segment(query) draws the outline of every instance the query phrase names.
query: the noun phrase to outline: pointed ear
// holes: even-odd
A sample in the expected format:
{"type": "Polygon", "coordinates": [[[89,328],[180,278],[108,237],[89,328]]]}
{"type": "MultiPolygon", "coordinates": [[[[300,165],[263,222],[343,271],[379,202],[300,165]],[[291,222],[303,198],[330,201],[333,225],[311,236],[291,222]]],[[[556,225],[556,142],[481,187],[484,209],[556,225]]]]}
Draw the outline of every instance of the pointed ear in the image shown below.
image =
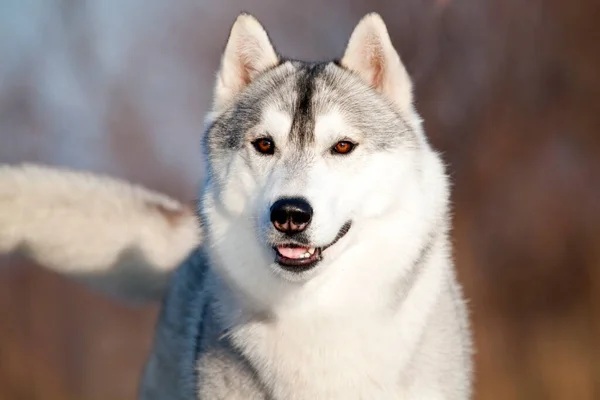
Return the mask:
{"type": "Polygon", "coordinates": [[[233,25],[230,34],[224,53],[223,53],[215,87],[215,97],[212,111],[218,111],[238,94],[245,89],[258,74],[278,63],[278,57],[265,30],[256,18],[248,14],[240,14],[233,25]]]}
{"type": "Polygon", "coordinates": [[[397,105],[402,111],[406,111],[412,107],[412,83],[407,72],[391,42],[386,26],[381,17],[377,13],[366,14],[358,24],[352,34],[341,62],[343,66],[355,72],[368,84],[397,105]]]}

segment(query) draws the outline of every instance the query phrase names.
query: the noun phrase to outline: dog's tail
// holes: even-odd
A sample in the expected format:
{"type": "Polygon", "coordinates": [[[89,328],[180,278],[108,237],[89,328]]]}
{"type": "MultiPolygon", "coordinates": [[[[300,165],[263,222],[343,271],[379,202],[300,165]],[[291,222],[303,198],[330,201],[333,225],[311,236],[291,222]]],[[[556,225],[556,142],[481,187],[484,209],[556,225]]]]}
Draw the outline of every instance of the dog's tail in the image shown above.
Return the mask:
{"type": "Polygon", "coordinates": [[[123,181],[94,174],[28,164],[15,166],[0,165],[0,254],[18,254],[29,258],[42,266],[75,278],[105,292],[128,300],[139,301],[159,299],[165,291],[172,273],[191,251],[200,244],[201,236],[199,224],[192,207],[186,207],[169,197],[123,181]]]}

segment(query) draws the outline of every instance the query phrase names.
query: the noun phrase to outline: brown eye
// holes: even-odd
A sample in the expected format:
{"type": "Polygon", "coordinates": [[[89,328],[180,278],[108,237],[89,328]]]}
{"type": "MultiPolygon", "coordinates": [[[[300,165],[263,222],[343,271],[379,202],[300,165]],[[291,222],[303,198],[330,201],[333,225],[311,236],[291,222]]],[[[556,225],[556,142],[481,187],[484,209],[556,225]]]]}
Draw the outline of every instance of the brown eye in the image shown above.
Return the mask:
{"type": "Polygon", "coordinates": [[[275,147],[273,142],[271,139],[265,138],[260,138],[251,143],[259,153],[263,154],[270,155],[274,154],[275,147]]]}
{"type": "Polygon", "coordinates": [[[335,153],[343,155],[348,154],[353,151],[356,145],[353,143],[349,141],[339,141],[332,149],[332,153],[335,153]]]}

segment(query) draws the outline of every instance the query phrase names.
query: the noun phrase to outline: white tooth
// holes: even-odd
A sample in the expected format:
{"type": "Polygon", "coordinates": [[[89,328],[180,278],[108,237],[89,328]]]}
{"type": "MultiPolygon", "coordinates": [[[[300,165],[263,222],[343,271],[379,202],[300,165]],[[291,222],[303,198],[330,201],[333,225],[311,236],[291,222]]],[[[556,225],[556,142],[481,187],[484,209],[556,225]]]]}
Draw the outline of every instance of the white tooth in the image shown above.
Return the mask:
{"type": "Polygon", "coordinates": [[[309,248],[308,251],[309,254],[312,255],[315,253],[316,249],[314,248],[309,248]]]}
{"type": "Polygon", "coordinates": [[[308,253],[304,253],[303,257],[305,258],[309,258],[310,256],[311,255],[307,252],[308,253]]]}

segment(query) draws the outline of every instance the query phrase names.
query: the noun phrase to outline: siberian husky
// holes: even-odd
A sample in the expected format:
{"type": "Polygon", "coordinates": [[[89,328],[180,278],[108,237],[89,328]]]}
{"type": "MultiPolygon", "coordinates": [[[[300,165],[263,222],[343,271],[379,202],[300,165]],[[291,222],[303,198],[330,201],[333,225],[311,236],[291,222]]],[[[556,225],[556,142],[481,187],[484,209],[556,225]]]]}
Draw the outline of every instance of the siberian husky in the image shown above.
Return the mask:
{"type": "Polygon", "coordinates": [[[203,147],[207,173],[197,209],[198,218],[172,199],[105,178],[33,166],[0,168],[0,252],[24,250],[41,264],[80,277],[128,297],[158,297],[165,293],[153,348],[140,387],[141,400],[242,399],[312,400],[317,399],[471,399],[472,375],[471,340],[465,303],[455,275],[450,246],[449,185],[442,160],[428,143],[413,104],[410,78],[393,46],[380,15],[368,14],[357,24],[340,61],[309,63],[283,58],[274,49],[264,28],[252,15],[241,14],[234,23],[218,70],[211,112],[207,116],[203,147]]]}

